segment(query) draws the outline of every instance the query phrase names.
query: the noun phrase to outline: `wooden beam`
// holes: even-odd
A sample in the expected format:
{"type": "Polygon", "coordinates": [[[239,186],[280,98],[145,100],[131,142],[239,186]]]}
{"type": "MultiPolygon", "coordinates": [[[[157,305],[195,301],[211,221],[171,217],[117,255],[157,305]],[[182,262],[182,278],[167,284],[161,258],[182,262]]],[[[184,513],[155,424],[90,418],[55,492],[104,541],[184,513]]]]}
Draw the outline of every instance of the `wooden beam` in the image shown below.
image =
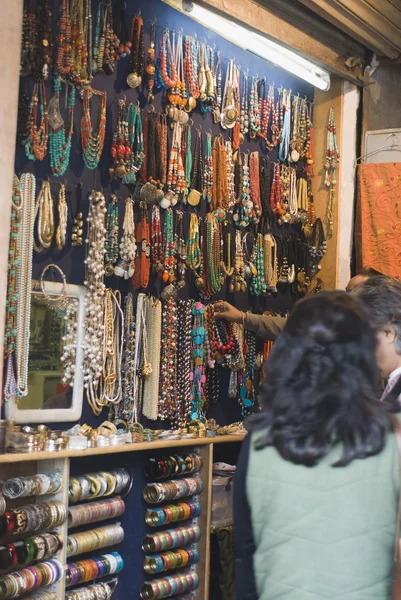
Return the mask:
{"type": "MultiPolygon", "coordinates": [[[[298,28],[252,0],[242,0],[234,3],[230,0],[196,0],[199,4],[216,12],[227,18],[266,36],[271,39],[296,52],[305,58],[310,60],[333,73],[358,85],[364,85],[360,78],[362,74],[359,69],[355,71],[347,67],[345,61],[347,57],[327,46],[321,42],[312,38],[309,34],[302,32],[298,28]]],[[[190,17],[190,12],[184,11],[182,0],[162,0],[167,4],[190,17]]],[[[224,38],[224,31],[219,34],[224,38]]]]}

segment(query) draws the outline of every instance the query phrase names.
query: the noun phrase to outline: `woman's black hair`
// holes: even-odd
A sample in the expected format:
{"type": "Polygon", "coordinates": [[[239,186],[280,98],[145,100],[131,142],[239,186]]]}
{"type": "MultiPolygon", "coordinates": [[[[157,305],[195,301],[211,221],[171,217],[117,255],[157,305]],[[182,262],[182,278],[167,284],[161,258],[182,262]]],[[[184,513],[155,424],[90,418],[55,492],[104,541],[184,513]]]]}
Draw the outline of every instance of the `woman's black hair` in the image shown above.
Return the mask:
{"type": "Polygon", "coordinates": [[[342,457],[333,466],[344,466],[357,458],[364,458],[378,453],[382,450],[389,421],[385,407],[376,400],[375,392],[378,388],[379,378],[375,357],[375,337],[361,306],[357,300],[344,292],[324,292],[296,303],[281,334],[275,343],[265,368],[265,377],[260,390],[260,400],[263,406],[262,412],[250,417],[250,430],[263,432],[257,438],[256,449],[273,445],[283,458],[294,463],[313,467],[338,444],[342,445],[342,457]]]}

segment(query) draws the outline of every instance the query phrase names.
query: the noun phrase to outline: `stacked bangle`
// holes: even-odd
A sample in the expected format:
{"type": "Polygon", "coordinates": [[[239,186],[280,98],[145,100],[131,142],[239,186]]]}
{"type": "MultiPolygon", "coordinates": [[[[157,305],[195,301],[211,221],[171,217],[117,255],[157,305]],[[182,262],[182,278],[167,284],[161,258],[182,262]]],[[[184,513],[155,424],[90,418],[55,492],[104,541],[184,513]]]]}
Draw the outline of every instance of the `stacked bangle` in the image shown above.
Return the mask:
{"type": "Polygon", "coordinates": [[[184,521],[190,518],[197,518],[201,513],[201,505],[197,502],[189,502],[185,503],[171,504],[147,510],[145,516],[145,521],[148,526],[153,527],[184,521]]]}
{"type": "Polygon", "coordinates": [[[203,488],[202,480],[198,478],[186,478],[184,479],[177,479],[162,483],[150,483],[145,486],[143,494],[145,501],[149,504],[157,504],[162,502],[176,500],[182,498],[189,497],[202,492],[203,488]]]}
{"type": "Polygon", "coordinates": [[[92,585],[77,589],[76,590],[66,591],[65,598],[67,600],[109,600],[111,597],[114,591],[111,586],[107,583],[98,583],[92,585]]]}
{"type": "Polygon", "coordinates": [[[146,535],[143,539],[142,546],[143,551],[147,553],[156,553],[162,551],[184,547],[188,546],[199,541],[201,534],[200,527],[196,525],[194,526],[182,527],[173,529],[169,529],[159,532],[146,535]]]}
{"type": "Polygon", "coordinates": [[[120,524],[115,524],[98,528],[69,535],[67,539],[67,556],[70,557],[121,543],[124,539],[124,531],[120,524]]]}
{"type": "Polygon", "coordinates": [[[13,598],[31,591],[31,590],[50,585],[58,581],[62,578],[64,571],[63,566],[58,560],[53,560],[45,562],[11,573],[0,578],[0,599],[5,600],[9,598],[13,598]]]}
{"type": "Polygon", "coordinates": [[[45,591],[40,590],[40,591],[33,594],[29,596],[30,600],[57,600],[57,594],[53,592],[45,591]]]}
{"type": "Polygon", "coordinates": [[[58,501],[52,501],[47,503],[31,504],[5,511],[1,521],[1,536],[12,535],[23,533],[33,533],[45,530],[61,525],[66,521],[67,515],[67,510],[64,504],[58,501]]]}
{"type": "Polygon", "coordinates": [[[0,570],[5,571],[13,567],[25,567],[39,561],[48,560],[54,556],[62,547],[62,539],[55,533],[43,533],[43,534],[21,540],[13,543],[9,543],[5,546],[0,546],[0,570]]]}
{"type": "Polygon", "coordinates": [[[128,470],[124,469],[117,469],[110,472],[89,473],[81,476],[74,477],[70,477],[69,484],[69,502],[73,504],[85,500],[93,500],[98,498],[111,496],[113,494],[119,494],[126,489],[128,494],[132,486],[132,477],[128,470]]]}
{"type": "Polygon", "coordinates": [[[70,528],[114,518],[122,515],[125,510],[125,504],[120,495],[112,498],[97,501],[90,503],[73,506],[68,508],[68,523],[70,528]]]}
{"type": "Polygon", "coordinates": [[[167,577],[150,581],[142,585],[140,596],[142,600],[155,600],[170,597],[195,590],[199,584],[199,576],[195,573],[187,572],[185,573],[172,575],[167,577]]]}
{"type": "Polygon", "coordinates": [[[67,566],[66,579],[66,587],[74,586],[78,584],[87,582],[109,575],[118,573],[122,571],[124,564],[123,560],[120,554],[116,552],[68,564],[67,566]]]}
{"type": "Polygon", "coordinates": [[[192,453],[191,454],[179,455],[173,455],[159,459],[150,458],[145,468],[145,473],[148,478],[152,480],[158,481],[182,475],[187,475],[199,472],[202,466],[202,458],[196,454],[192,453]]]}
{"type": "Polygon", "coordinates": [[[17,477],[6,480],[3,484],[3,493],[6,498],[11,499],[41,495],[52,494],[58,493],[62,488],[62,479],[61,474],[55,472],[51,472],[47,474],[40,474],[31,476],[17,477]]]}
{"type": "Polygon", "coordinates": [[[200,554],[197,549],[191,550],[177,549],[177,550],[165,552],[157,555],[153,555],[145,557],[144,562],[144,570],[149,574],[155,574],[191,565],[196,564],[200,558],[200,554]]]}

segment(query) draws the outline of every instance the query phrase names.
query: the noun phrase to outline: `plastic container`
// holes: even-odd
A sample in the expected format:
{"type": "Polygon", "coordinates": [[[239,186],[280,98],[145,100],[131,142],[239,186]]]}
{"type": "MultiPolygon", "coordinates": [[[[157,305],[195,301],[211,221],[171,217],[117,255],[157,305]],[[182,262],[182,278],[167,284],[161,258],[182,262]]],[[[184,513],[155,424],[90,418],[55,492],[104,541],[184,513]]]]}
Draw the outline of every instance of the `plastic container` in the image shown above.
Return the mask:
{"type": "Polygon", "coordinates": [[[219,476],[217,477],[213,477],[212,484],[212,511],[211,520],[212,526],[219,527],[231,526],[233,523],[233,478],[228,476],[227,477],[219,476]]]}

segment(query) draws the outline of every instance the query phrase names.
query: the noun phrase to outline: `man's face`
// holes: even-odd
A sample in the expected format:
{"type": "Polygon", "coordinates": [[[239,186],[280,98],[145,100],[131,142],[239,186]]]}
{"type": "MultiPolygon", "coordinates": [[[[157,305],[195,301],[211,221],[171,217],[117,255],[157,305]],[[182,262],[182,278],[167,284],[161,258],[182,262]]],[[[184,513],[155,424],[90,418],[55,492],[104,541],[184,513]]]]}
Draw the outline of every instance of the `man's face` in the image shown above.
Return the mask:
{"type": "Polygon", "coordinates": [[[351,278],[346,287],[346,292],[350,292],[357,286],[366,281],[366,280],[370,278],[366,275],[357,275],[352,278],[351,278]]]}

